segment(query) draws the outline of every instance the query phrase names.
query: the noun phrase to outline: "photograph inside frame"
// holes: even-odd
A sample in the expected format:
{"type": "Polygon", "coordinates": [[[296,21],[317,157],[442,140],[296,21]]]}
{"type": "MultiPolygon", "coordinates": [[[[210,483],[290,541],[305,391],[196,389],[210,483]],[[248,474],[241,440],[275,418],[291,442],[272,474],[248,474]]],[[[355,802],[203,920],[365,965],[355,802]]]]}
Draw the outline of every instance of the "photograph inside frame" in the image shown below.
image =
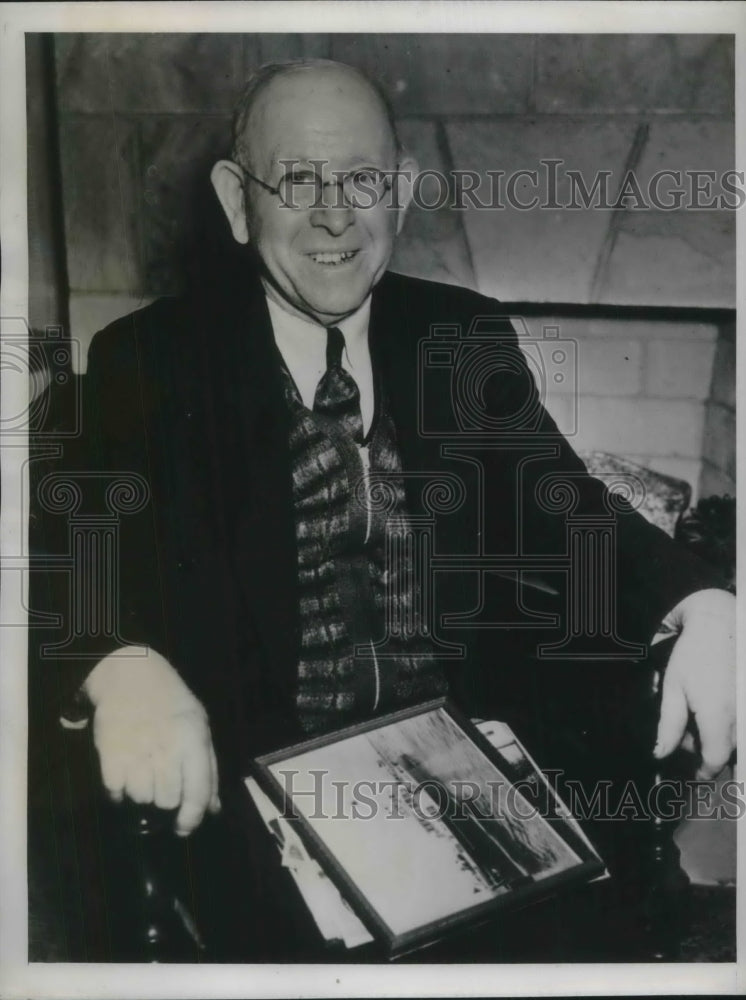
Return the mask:
{"type": "Polygon", "coordinates": [[[746,810],[735,774],[735,217],[746,196],[734,155],[734,36],[725,34],[95,33],[27,33],[29,319],[4,328],[5,348],[30,367],[29,454],[28,950],[30,962],[321,963],[400,957],[421,963],[735,962],[736,822],[746,810]],[[321,775],[312,795],[289,795],[301,819],[279,822],[274,793],[291,770],[321,775]],[[367,820],[364,800],[348,794],[368,782],[387,787],[367,820]],[[265,778],[246,791],[257,758],[265,778]]]}
{"type": "MultiPolygon", "coordinates": [[[[567,819],[567,812],[506,726],[500,729],[511,740],[504,749],[497,747],[442,700],[259,758],[256,769],[281,809],[267,823],[277,833],[280,820],[296,819],[298,832],[309,841],[310,862],[318,851],[324,871],[383,941],[392,957],[432,943],[455,927],[484,917],[500,905],[516,906],[574,879],[589,879],[604,874],[603,862],[567,819]]],[[[344,908],[330,892],[324,897],[344,916],[344,908]]],[[[353,937],[354,945],[367,943],[369,936],[353,937]]],[[[248,791],[256,797],[256,786],[247,780],[248,791]]],[[[279,837],[280,848],[286,849],[286,838],[279,837]]],[[[329,914],[319,913],[319,927],[329,914]]]]}

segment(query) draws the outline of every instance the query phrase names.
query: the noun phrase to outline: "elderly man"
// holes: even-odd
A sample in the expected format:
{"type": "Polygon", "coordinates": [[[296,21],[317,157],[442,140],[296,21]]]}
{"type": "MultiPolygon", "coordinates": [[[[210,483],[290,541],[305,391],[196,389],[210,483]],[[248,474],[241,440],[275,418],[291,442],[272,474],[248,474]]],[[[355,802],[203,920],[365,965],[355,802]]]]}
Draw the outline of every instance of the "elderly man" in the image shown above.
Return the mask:
{"type": "MultiPolygon", "coordinates": [[[[468,463],[447,456],[418,426],[418,345],[436,325],[468,327],[475,316],[500,316],[498,304],[473,293],[386,273],[404,218],[415,164],[401,150],[390,111],[381,95],[356,69],[323,60],[264,67],[250,81],[235,117],[233,158],[216,163],[211,179],[236,244],[234,259],[198,277],[184,299],[159,302],[99,333],[91,347],[85,399],[85,462],[91,470],[138,470],[149,483],[150,504],[122,523],[120,633],[129,644],[68,670],[68,690],[82,686],[93,708],[93,731],[108,795],[175,810],[175,832],[187,837],[238,787],[252,753],[446,692],[448,686],[469,712],[483,714],[467,664],[510,674],[505,629],[466,630],[468,658],[447,669],[422,627],[394,638],[387,657],[375,656],[384,629],[386,592],[396,568],[385,564],[386,517],[405,521],[421,510],[422,482],[446,470],[461,476],[472,499],[479,486],[468,463]],[[384,514],[359,493],[378,476],[391,484],[389,509],[384,514]]],[[[664,619],[680,633],[665,678],[656,756],[665,757],[679,745],[691,712],[699,730],[702,775],[716,775],[734,750],[734,602],[710,572],[631,511],[617,517],[618,633],[625,642],[647,644],[664,619]]],[[[508,327],[499,329],[512,363],[487,392],[492,415],[511,416],[531,402],[538,419],[517,446],[487,449],[483,458],[484,524],[466,504],[447,518],[440,543],[455,554],[473,552],[478,534],[486,552],[511,552],[521,531],[536,554],[560,553],[565,545],[564,516],[545,510],[532,499],[543,475],[571,474],[584,513],[605,512],[603,486],[590,478],[539,404],[508,327]],[[553,442],[533,453],[532,441],[553,442]]],[[[469,610],[467,574],[441,590],[439,611],[469,610]]],[[[397,590],[416,620],[417,582],[397,590]]],[[[451,399],[429,400],[435,427],[451,399]]],[[[487,604],[505,600],[514,584],[486,592],[487,604]]]]}

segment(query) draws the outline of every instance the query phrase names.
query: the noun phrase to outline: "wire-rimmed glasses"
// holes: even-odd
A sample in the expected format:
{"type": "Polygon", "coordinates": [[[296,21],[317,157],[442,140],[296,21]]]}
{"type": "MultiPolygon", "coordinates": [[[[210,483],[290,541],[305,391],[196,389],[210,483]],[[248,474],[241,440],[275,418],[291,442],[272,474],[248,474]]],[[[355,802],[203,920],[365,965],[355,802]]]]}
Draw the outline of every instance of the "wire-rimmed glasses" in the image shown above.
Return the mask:
{"type": "Polygon", "coordinates": [[[318,170],[284,174],[276,188],[270,185],[239,164],[245,175],[280,200],[282,206],[294,210],[308,210],[312,208],[371,208],[378,204],[392,186],[392,172],[369,167],[346,171],[331,171],[335,179],[324,181],[318,170]],[[336,193],[333,199],[325,199],[325,190],[333,187],[336,193]]]}

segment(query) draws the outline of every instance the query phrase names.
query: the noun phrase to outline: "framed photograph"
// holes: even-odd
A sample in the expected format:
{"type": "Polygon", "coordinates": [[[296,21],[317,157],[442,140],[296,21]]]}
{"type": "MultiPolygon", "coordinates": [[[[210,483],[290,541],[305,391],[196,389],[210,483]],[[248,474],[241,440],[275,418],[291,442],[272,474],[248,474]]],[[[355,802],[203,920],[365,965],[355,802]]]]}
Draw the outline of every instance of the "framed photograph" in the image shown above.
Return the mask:
{"type": "Polygon", "coordinates": [[[296,827],[305,845],[370,932],[395,957],[433,942],[455,927],[554,890],[566,882],[593,878],[605,870],[602,861],[569,821],[557,802],[534,792],[536,784],[517,775],[515,762],[498,750],[446,699],[438,699],[259,757],[255,762],[257,779],[296,827]]]}

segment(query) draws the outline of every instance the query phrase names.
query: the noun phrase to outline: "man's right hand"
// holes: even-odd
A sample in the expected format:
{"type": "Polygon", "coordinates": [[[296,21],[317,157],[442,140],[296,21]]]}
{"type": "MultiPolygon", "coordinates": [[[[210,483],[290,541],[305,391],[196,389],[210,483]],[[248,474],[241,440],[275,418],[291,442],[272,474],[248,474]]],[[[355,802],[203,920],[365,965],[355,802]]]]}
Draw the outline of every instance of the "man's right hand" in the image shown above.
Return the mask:
{"type": "Polygon", "coordinates": [[[101,765],[103,783],[108,794],[116,802],[127,796],[140,804],[152,803],[163,809],[177,809],[175,832],[185,837],[200,824],[206,811],[219,812],[217,765],[206,711],[175,670],[159,653],[142,647],[128,647],[111,654],[98,663],[85,681],[84,689],[95,708],[93,734],[101,765]]]}

